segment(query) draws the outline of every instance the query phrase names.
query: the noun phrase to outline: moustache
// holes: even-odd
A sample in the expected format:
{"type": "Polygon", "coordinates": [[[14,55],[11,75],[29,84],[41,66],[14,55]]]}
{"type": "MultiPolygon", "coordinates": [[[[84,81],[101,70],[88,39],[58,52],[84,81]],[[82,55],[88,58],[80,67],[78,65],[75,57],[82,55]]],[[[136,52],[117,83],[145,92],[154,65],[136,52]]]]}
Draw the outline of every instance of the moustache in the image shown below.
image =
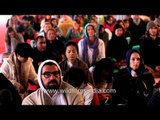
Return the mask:
{"type": "Polygon", "coordinates": [[[48,84],[54,84],[58,85],[58,84],[57,80],[50,80],[52,81],[48,82],[48,84]]]}

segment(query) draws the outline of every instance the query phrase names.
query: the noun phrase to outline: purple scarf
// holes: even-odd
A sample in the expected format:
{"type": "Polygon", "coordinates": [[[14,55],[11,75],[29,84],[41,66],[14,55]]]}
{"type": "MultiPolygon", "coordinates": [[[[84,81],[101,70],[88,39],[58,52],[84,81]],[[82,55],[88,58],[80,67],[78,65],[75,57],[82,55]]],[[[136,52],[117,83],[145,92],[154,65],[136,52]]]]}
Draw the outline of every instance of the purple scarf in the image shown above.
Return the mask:
{"type": "Polygon", "coordinates": [[[82,57],[83,61],[87,63],[88,67],[89,67],[95,64],[97,56],[98,56],[99,52],[98,48],[99,42],[97,38],[94,39],[94,43],[92,44],[89,43],[89,39],[88,38],[84,38],[83,43],[82,53],[82,57]],[[88,47],[94,49],[92,58],[92,62],[90,65],[88,58],[88,47]]]}

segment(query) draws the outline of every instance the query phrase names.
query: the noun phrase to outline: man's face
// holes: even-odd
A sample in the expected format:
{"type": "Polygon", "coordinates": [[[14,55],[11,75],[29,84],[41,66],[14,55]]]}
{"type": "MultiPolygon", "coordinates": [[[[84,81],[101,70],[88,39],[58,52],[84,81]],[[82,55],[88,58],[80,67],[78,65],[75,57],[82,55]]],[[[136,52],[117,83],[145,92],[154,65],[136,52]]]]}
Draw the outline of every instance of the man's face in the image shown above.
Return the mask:
{"type": "Polygon", "coordinates": [[[47,39],[50,40],[55,40],[56,39],[56,35],[55,31],[51,30],[50,29],[47,33],[47,39]]]}
{"type": "Polygon", "coordinates": [[[26,20],[23,20],[22,22],[24,27],[26,28],[30,25],[30,21],[26,20]]]}
{"type": "Polygon", "coordinates": [[[38,38],[36,45],[38,50],[42,52],[46,50],[46,42],[45,38],[38,38]]]}
{"type": "Polygon", "coordinates": [[[44,86],[45,89],[55,89],[55,90],[59,89],[60,85],[61,78],[59,69],[58,68],[56,65],[44,65],[42,69],[42,75],[41,73],[42,82],[44,86]]]}
{"type": "Polygon", "coordinates": [[[158,32],[158,29],[155,27],[153,27],[149,29],[149,34],[152,36],[156,36],[158,32]]]}

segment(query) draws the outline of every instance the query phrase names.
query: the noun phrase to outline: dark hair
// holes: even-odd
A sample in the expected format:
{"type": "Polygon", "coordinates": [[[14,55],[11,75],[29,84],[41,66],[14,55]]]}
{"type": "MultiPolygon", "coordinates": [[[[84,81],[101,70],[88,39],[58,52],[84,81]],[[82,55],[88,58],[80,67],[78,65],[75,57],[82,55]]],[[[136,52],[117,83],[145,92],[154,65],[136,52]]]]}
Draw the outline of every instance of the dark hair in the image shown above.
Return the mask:
{"type": "Polygon", "coordinates": [[[99,30],[98,28],[99,31],[103,28],[105,27],[103,25],[99,25],[99,30]]]}
{"type": "Polygon", "coordinates": [[[46,37],[42,36],[44,35],[40,35],[36,37],[35,41],[37,44],[38,39],[41,38],[41,39],[46,37]]]}
{"type": "Polygon", "coordinates": [[[63,80],[67,82],[73,86],[76,87],[80,87],[80,86],[84,81],[84,83],[88,83],[88,80],[86,76],[84,71],[80,68],[76,67],[70,67],[72,68],[68,69],[64,75],[63,80]]]}
{"type": "Polygon", "coordinates": [[[139,54],[140,56],[140,62],[144,62],[142,60],[142,58],[140,53],[141,52],[135,49],[129,49],[126,54],[126,56],[125,61],[127,66],[131,65],[130,64],[130,58],[133,52],[134,53],[135,52],[139,54]]]}
{"type": "Polygon", "coordinates": [[[122,28],[122,29],[124,33],[124,29],[123,26],[117,23],[117,24],[114,25],[113,31],[115,34],[116,29],[121,28],[122,28]]]}
{"type": "Polygon", "coordinates": [[[93,76],[95,84],[95,85],[101,82],[104,82],[104,79],[101,79],[101,77],[105,77],[106,82],[108,83],[112,82],[113,72],[113,62],[108,58],[104,58],[100,60],[101,61],[96,62],[95,67],[93,72],[93,76]],[[104,71],[105,73],[104,75],[103,73],[104,71]],[[103,74],[104,76],[101,75],[103,74]]]}
{"type": "Polygon", "coordinates": [[[27,57],[32,57],[32,50],[33,50],[31,46],[27,43],[20,43],[16,46],[15,51],[15,53],[21,56],[22,57],[29,58],[27,57]]]}
{"type": "Polygon", "coordinates": [[[24,32],[25,29],[23,29],[25,28],[21,25],[16,28],[16,29],[18,33],[20,33],[24,32]]]}
{"type": "Polygon", "coordinates": [[[124,23],[129,22],[129,18],[128,20],[127,18],[123,20],[124,23]]]}
{"type": "Polygon", "coordinates": [[[22,20],[29,21],[30,21],[28,16],[24,16],[23,15],[22,20]]]}
{"type": "Polygon", "coordinates": [[[52,21],[55,20],[56,20],[56,21],[58,25],[58,18],[51,18],[50,22],[52,26],[52,21]]]}
{"type": "Polygon", "coordinates": [[[14,31],[13,27],[8,27],[7,31],[9,32],[7,33],[12,33],[10,32],[14,31]]]}
{"type": "Polygon", "coordinates": [[[125,60],[128,70],[131,71],[130,64],[130,58],[133,52],[134,53],[138,53],[140,56],[140,65],[137,71],[136,70],[137,74],[142,74],[144,72],[145,68],[144,62],[142,57],[140,51],[139,51],[135,49],[131,49],[127,51],[126,55],[126,59],[125,60]]]}
{"type": "Polygon", "coordinates": [[[66,52],[67,47],[72,45],[73,46],[76,48],[78,54],[79,52],[79,51],[77,43],[73,41],[68,41],[65,45],[65,52],[66,52]]]}
{"type": "MultiPolygon", "coordinates": [[[[46,62],[43,66],[42,68],[46,65],[52,66],[53,65],[57,66],[55,63],[51,62],[46,62]]],[[[41,72],[42,72],[42,71],[41,70],[41,72]]]]}
{"type": "Polygon", "coordinates": [[[74,21],[80,25],[82,23],[79,21],[80,20],[76,18],[72,21],[74,21]]]}
{"type": "Polygon", "coordinates": [[[57,35],[56,30],[53,28],[51,28],[47,30],[46,35],[47,35],[49,31],[54,31],[55,35],[57,35]]]}
{"type": "Polygon", "coordinates": [[[113,17],[112,15],[107,15],[105,18],[105,22],[107,22],[110,18],[114,18],[113,17]]]}

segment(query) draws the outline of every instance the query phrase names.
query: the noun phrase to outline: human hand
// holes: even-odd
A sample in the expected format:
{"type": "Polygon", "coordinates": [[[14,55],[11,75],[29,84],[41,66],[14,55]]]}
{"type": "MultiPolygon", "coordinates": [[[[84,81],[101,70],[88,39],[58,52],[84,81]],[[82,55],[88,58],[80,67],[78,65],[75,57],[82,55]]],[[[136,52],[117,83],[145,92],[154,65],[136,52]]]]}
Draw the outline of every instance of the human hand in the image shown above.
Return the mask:
{"type": "Polygon", "coordinates": [[[21,85],[19,85],[18,92],[20,93],[24,93],[25,91],[24,87],[21,85]]]}

